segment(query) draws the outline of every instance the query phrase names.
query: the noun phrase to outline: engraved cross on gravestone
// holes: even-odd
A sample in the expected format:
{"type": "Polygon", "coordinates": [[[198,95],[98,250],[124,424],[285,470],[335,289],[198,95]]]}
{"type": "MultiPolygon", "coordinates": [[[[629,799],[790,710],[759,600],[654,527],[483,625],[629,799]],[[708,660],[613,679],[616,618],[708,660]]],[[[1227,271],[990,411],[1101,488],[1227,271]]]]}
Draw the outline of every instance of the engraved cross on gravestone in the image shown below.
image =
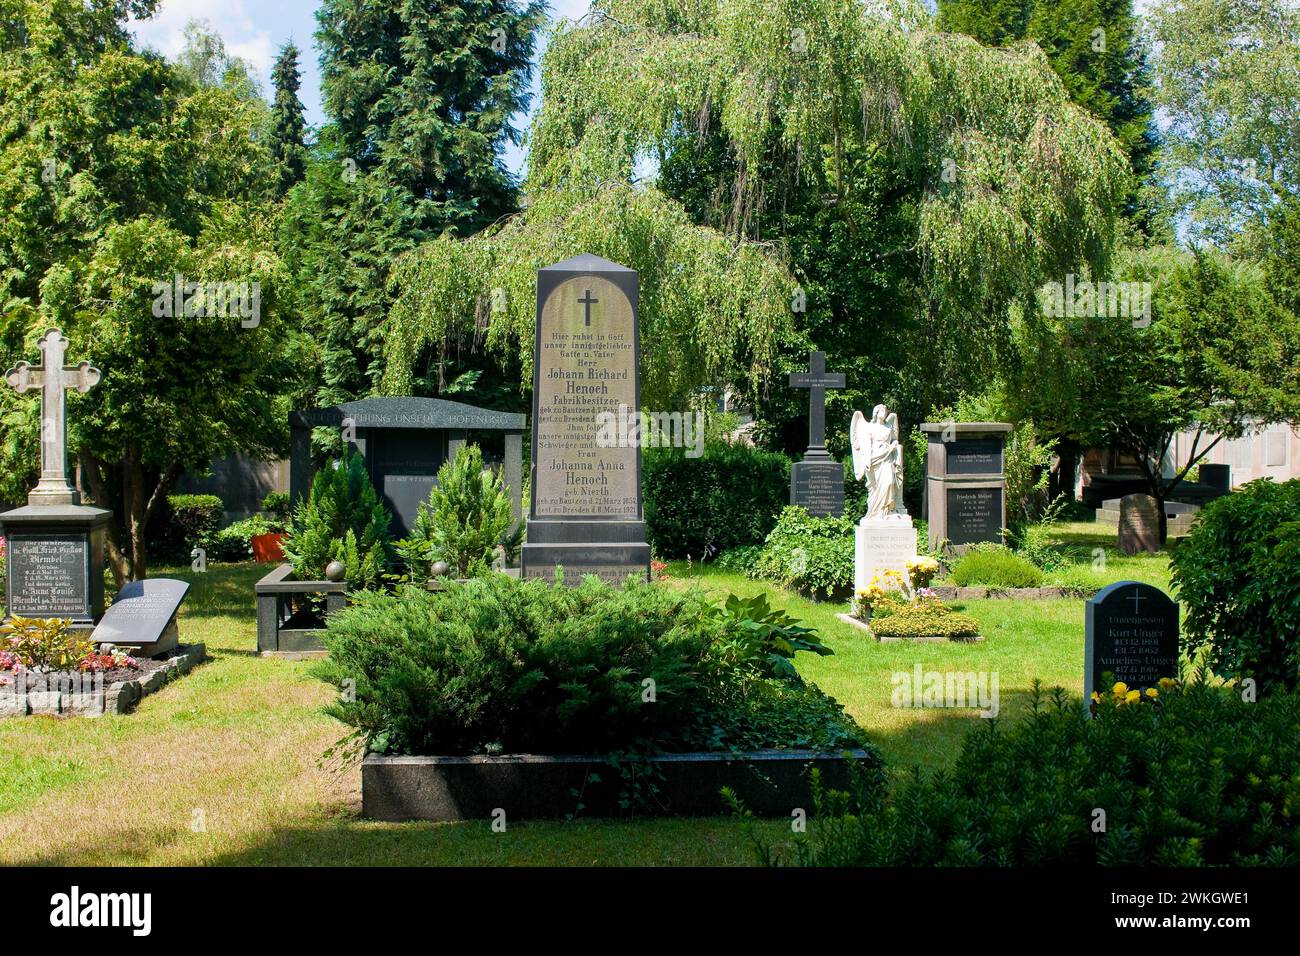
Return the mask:
{"type": "Polygon", "coordinates": [[[86,362],[65,366],[64,360],[68,342],[58,329],[50,329],[38,343],[43,355],[41,366],[34,366],[22,361],[6,372],[6,381],[21,394],[36,388],[41,388],[41,474],[38,484],[29,495],[29,505],[75,505],[80,503],[79,493],[68,483],[66,455],[66,404],[65,389],[75,389],[84,395],[100,382],[101,372],[86,362]]]}

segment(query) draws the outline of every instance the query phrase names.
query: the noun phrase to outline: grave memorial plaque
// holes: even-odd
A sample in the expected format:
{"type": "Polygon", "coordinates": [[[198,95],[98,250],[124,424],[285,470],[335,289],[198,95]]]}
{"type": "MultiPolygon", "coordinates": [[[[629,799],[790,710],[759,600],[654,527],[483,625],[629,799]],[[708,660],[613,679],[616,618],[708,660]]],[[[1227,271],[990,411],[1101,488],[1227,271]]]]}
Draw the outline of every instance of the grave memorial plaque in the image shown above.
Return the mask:
{"type": "Polygon", "coordinates": [[[178,640],[175,616],[191,585],[183,581],[162,578],[131,582],[124,585],[91,636],[93,642],[112,644],[136,656],[151,657],[176,648],[178,640]]]}
{"type": "Polygon", "coordinates": [[[809,390],[809,444],[802,460],[791,464],[790,504],[801,506],[811,515],[819,517],[844,514],[844,467],[829,455],[825,447],[825,389],[841,389],[845,387],[844,373],[828,373],[825,369],[825,353],[813,351],[809,356],[809,371],[791,373],[789,383],[792,388],[805,388],[809,390]]]}
{"type": "Polygon", "coordinates": [[[924,423],[921,427],[928,440],[926,465],[925,498],[930,548],[936,548],[944,541],[953,552],[959,553],[978,542],[1001,542],[1006,520],[1004,461],[1005,436],[1013,427],[1005,423],[986,422],[972,423],[924,423]]]}
{"type": "Polygon", "coordinates": [[[84,621],[92,614],[88,576],[89,564],[89,543],[84,535],[73,533],[50,533],[38,536],[22,534],[12,535],[7,542],[10,552],[10,574],[8,603],[11,613],[26,617],[61,617],[84,621]]]}
{"type": "Polygon", "coordinates": [[[1003,525],[1003,490],[998,487],[974,487],[948,486],[947,491],[946,513],[947,517],[947,538],[955,546],[963,546],[978,542],[999,540],[1003,525]]]}
{"type": "Polygon", "coordinates": [[[1177,678],[1179,674],[1179,605],[1156,587],[1133,581],[1121,581],[1108,586],[1086,602],[1085,617],[1085,706],[1092,692],[1108,693],[1114,681],[1123,682],[1131,690],[1142,690],[1156,685],[1161,678],[1177,678]]]}
{"type": "Polygon", "coordinates": [[[639,370],[638,279],[634,271],[592,255],[581,255],[538,271],[534,366],[531,503],[527,542],[522,549],[522,577],[552,579],[558,566],[565,570],[565,584],[576,585],[586,573],[617,582],[632,573],[648,578],[650,555],[643,522],[640,477],[641,451],[639,439],[613,444],[598,441],[602,420],[621,421],[640,410],[639,370]]]}

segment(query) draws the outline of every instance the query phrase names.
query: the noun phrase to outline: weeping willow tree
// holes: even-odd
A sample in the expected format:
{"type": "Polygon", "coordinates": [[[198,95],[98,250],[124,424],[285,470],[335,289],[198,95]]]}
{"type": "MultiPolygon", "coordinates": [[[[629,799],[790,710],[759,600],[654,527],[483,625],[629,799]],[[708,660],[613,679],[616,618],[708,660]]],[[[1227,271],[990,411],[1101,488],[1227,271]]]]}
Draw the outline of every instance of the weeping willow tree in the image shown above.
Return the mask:
{"type": "Polygon", "coordinates": [[[583,23],[558,25],[542,63],[543,103],[531,136],[526,211],[472,240],[438,240],[405,257],[394,270],[385,390],[408,389],[418,363],[468,336],[531,366],[534,269],[586,250],[623,263],[641,272],[645,402],[667,404],[704,383],[754,384],[769,368],[778,343],[790,333],[797,281],[779,243],[761,242],[754,224],[790,181],[825,182],[826,203],[843,202],[863,186],[850,156],[881,155],[920,181],[913,255],[919,264],[921,318],[932,327],[927,340],[964,363],[992,362],[1007,341],[1008,306],[1029,303],[1041,282],[1086,263],[1099,270],[1106,260],[1129,176],[1122,150],[1103,124],[1073,104],[1043,54],[1033,44],[991,50],[966,37],[938,33],[925,9],[906,1],[865,5],[853,0],[599,0],[583,23]],[[722,136],[733,172],[717,197],[727,208],[712,229],[693,223],[682,208],[653,186],[637,186],[637,171],[661,163],[686,140],[683,131],[722,136]]]}

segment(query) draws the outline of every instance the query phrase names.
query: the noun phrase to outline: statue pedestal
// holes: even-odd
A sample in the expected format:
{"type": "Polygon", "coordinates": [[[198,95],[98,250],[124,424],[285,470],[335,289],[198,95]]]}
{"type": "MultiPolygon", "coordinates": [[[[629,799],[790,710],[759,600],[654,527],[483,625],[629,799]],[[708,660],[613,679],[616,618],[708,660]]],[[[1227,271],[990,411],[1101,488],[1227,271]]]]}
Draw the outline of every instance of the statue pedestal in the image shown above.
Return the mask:
{"type": "Polygon", "coordinates": [[[908,580],[907,564],[918,557],[916,534],[911,517],[898,515],[870,520],[863,518],[855,528],[855,570],[854,583],[855,591],[868,590],[874,578],[886,570],[894,570],[902,575],[905,584],[908,580]]]}

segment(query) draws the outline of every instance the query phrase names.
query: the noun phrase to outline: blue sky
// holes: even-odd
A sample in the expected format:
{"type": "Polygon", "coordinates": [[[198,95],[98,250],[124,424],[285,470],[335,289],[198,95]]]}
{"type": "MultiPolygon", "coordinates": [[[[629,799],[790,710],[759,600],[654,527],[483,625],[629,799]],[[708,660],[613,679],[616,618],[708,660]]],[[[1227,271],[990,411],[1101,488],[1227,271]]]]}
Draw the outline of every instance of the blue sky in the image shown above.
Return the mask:
{"type": "MultiPolygon", "coordinates": [[[[162,0],[157,14],[149,20],[132,22],[132,29],[140,45],[150,47],[168,56],[174,56],[183,47],[183,29],[190,20],[207,20],[224,39],[228,51],[248,61],[262,82],[263,93],[269,95],[271,90],[270,73],[277,52],[284,43],[292,39],[302,51],[302,86],[300,93],[309,123],[317,125],[324,121],[321,102],[318,54],[314,46],[315,14],[320,0],[261,0],[162,0]]],[[[591,0],[548,0],[552,19],[576,19],[587,12],[591,0]]],[[[507,166],[517,173],[522,166],[524,157],[520,149],[509,147],[504,158],[507,166]]]]}

